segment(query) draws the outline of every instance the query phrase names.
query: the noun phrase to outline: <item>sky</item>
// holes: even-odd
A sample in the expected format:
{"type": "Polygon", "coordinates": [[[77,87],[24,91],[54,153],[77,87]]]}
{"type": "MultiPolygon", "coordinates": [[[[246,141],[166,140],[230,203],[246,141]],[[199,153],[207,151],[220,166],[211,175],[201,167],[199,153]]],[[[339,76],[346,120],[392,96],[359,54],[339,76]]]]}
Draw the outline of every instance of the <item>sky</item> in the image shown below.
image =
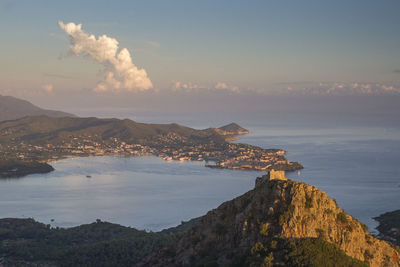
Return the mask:
{"type": "Polygon", "coordinates": [[[365,96],[400,96],[400,4],[399,0],[375,1],[364,0],[346,1],[277,1],[257,0],[243,1],[229,0],[179,1],[65,1],[25,0],[16,1],[0,0],[0,94],[23,98],[45,107],[67,109],[132,106],[142,109],[164,109],[178,107],[183,102],[196,104],[201,107],[216,106],[210,104],[210,99],[218,99],[220,105],[231,105],[244,98],[247,103],[243,107],[252,106],[257,100],[283,96],[365,96]]]}

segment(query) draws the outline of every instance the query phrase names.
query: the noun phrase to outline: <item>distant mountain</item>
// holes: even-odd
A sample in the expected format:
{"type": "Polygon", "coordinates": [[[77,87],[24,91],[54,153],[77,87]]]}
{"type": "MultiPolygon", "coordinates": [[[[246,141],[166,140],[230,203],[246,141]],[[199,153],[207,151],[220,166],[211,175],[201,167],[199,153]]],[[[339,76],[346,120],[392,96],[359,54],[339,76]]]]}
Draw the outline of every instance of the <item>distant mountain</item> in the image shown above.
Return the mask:
{"type": "Polygon", "coordinates": [[[257,179],[255,188],[241,196],[222,204],[216,209],[209,211],[205,216],[201,217],[194,227],[182,236],[180,240],[147,258],[139,266],[316,266],[344,266],[398,267],[400,262],[400,253],[389,244],[371,235],[366,226],[361,223],[338,207],[335,201],[327,196],[326,193],[313,186],[298,182],[288,180],[282,175],[277,175],[273,179],[267,176],[257,179]]]}
{"type": "Polygon", "coordinates": [[[20,99],[10,96],[0,96],[0,121],[11,120],[21,118],[27,116],[44,115],[52,117],[71,117],[76,115],[59,111],[48,110],[40,108],[25,100],[20,99]]]}

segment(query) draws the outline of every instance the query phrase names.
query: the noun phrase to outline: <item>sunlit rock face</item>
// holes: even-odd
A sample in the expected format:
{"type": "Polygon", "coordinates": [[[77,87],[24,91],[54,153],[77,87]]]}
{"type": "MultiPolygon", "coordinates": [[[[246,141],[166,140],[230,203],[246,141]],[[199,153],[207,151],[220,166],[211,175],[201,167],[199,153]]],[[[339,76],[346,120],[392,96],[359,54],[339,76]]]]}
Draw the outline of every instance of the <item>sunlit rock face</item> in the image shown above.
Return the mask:
{"type": "Polygon", "coordinates": [[[263,248],[265,253],[263,260],[272,264],[279,264],[284,261],[286,256],[283,249],[279,251],[279,244],[295,240],[307,242],[311,239],[327,244],[332,244],[354,260],[358,260],[359,267],[366,263],[372,266],[399,266],[400,258],[399,253],[387,243],[371,235],[366,226],[362,224],[339,208],[334,200],[328,197],[326,193],[313,186],[298,182],[287,180],[282,172],[273,171],[259,180],[255,188],[243,195],[225,203],[205,215],[195,227],[188,232],[174,245],[147,259],[144,263],[154,266],[184,266],[200,262],[207,255],[213,255],[213,261],[220,265],[228,265],[237,264],[232,260],[240,256],[250,260],[260,254],[252,253],[263,248]]]}

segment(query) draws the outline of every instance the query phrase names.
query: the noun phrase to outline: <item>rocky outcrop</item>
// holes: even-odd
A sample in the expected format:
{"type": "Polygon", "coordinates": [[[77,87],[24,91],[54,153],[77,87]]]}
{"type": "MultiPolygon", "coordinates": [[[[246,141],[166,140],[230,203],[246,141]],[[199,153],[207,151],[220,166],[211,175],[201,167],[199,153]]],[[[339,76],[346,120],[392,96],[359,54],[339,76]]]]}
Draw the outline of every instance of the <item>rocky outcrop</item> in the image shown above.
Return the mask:
{"type": "Polygon", "coordinates": [[[334,243],[348,255],[357,259],[364,261],[369,262],[371,266],[399,266],[400,260],[399,253],[387,243],[372,236],[368,231],[367,226],[361,223],[338,207],[335,201],[328,197],[326,193],[313,186],[308,185],[301,183],[291,183],[282,183],[281,191],[284,200],[287,204],[287,215],[282,222],[280,236],[286,238],[298,238],[319,237],[331,243],[334,243]]]}
{"type": "MultiPolygon", "coordinates": [[[[400,259],[399,252],[387,243],[376,238],[369,233],[367,227],[339,208],[334,200],[328,197],[326,193],[313,186],[288,180],[276,179],[263,179],[254,189],[235,199],[224,203],[214,210],[207,213],[194,228],[187,233],[175,244],[146,259],[141,266],[193,266],[209,258],[214,265],[248,265],[253,264],[261,256],[261,263],[254,266],[274,266],[291,265],[290,261],[296,253],[304,253],[313,241],[316,249],[321,248],[321,253],[325,253],[322,258],[336,257],[333,261],[337,260],[336,266],[389,266],[395,267],[399,266],[400,259]],[[335,253],[326,253],[326,248],[331,246],[335,253]]],[[[310,264],[309,266],[319,266],[310,264]]]]}

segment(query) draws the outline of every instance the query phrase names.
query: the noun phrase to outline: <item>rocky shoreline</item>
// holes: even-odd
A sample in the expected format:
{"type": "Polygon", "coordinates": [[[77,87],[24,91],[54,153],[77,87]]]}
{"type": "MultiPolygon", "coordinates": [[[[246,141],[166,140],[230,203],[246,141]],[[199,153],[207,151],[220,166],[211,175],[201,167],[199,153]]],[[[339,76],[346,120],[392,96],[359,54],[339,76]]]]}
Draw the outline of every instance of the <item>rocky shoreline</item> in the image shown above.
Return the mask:
{"type": "Polygon", "coordinates": [[[400,210],[396,210],[394,211],[385,213],[373,218],[374,219],[379,222],[379,226],[376,228],[379,232],[380,233],[378,237],[389,242],[390,242],[395,245],[400,246],[400,210]]]}

